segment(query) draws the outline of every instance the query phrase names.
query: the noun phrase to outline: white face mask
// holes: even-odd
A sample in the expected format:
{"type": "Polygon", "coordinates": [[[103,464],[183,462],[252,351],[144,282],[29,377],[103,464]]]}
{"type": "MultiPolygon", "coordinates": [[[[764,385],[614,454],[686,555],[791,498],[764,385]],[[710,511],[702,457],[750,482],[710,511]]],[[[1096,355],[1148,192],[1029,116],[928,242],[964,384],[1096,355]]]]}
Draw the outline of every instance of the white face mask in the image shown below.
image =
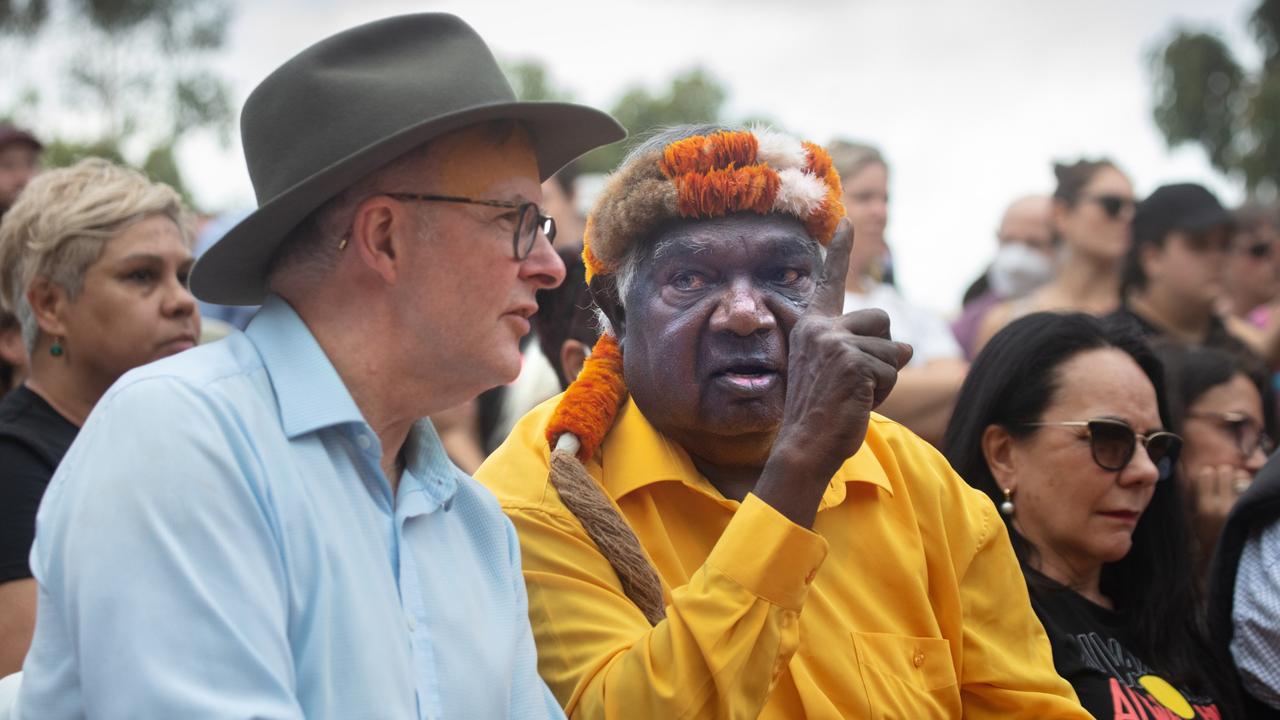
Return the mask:
{"type": "Polygon", "coordinates": [[[1008,243],[1000,247],[987,273],[988,283],[997,296],[1002,298],[1019,297],[1035,289],[1052,278],[1055,270],[1053,260],[1043,253],[1020,243],[1008,243]]]}

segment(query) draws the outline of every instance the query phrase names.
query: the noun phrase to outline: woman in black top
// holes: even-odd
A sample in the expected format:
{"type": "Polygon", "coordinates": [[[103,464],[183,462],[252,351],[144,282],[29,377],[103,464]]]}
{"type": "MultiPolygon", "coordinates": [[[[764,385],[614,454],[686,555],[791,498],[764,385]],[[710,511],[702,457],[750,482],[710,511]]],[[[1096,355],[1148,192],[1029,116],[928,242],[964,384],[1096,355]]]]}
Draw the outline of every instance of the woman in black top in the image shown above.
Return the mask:
{"type": "Polygon", "coordinates": [[[1195,593],[1190,542],[1178,484],[1171,479],[1182,440],[1168,431],[1161,366],[1148,346],[1130,329],[1085,315],[1038,313],[1019,319],[997,334],[978,356],[958,398],[945,441],[945,453],[958,473],[1000,506],[1026,574],[1032,603],[1050,638],[1057,670],[1072,684],[1085,708],[1101,719],[1233,717],[1234,704],[1222,664],[1213,658],[1195,593]]]}
{"type": "Polygon", "coordinates": [[[28,564],[39,502],[57,466],[98,399],[126,370],[194,346],[200,329],[199,311],[185,284],[192,261],[192,239],[179,195],[166,186],[152,183],[139,173],[93,158],[71,167],[47,172],[30,183],[0,224],[0,308],[17,315],[30,356],[27,380],[0,400],[0,677],[20,669],[34,626],[37,591],[28,564]]]}

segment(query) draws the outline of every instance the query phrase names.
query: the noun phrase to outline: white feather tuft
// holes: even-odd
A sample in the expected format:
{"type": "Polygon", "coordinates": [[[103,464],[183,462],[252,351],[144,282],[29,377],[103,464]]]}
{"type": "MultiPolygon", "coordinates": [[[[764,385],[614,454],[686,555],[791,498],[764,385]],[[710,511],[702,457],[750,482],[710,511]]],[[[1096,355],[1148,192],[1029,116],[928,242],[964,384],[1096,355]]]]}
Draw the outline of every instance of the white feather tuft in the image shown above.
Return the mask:
{"type": "Polygon", "coordinates": [[[807,154],[799,140],[767,128],[756,128],[752,130],[758,142],[757,161],[764,163],[777,170],[806,167],[807,159],[807,154]]]}
{"type": "Polygon", "coordinates": [[[772,208],[776,211],[789,214],[805,219],[818,210],[827,193],[827,186],[822,180],[795,167],[778,171],[780,186],[772,208]]]}

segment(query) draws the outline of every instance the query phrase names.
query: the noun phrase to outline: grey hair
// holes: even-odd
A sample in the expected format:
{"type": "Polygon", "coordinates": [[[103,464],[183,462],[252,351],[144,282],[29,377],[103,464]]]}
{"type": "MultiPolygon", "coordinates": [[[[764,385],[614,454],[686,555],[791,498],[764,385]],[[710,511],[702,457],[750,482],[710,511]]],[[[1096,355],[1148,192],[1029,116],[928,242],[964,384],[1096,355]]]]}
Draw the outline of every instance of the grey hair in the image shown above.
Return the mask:
{"type": "Polygon", "coordinates": [[[176,192],[166,184],[152,182],[141,173],[100,158],[87,158],[72,166],[41,173],[26,186],[0,225],[0,310],[8,310],[18,319],[28,353],[34,352],[41,331],[26,293],[37,278],[44,278],[63,289],[73,300],[82,292],[85,273],[100,257],[107,242],[135,223],[157,216],[168,218],[177,226],[184,244],[190,250],[194,244],[189,212],[176,192]]]}

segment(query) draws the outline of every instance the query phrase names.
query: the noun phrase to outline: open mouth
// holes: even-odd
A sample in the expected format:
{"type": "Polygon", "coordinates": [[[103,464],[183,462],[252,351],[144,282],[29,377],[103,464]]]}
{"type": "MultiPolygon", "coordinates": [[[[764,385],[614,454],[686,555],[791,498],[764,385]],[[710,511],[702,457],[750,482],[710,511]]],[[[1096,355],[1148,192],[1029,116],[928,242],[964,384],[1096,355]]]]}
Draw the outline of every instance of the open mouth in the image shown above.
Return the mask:
{"type": "Polygon", "coordinates": [[[773,388],[779,380],[780,376],[778,371],[766,365],[757,363],[743,363],[730,366],[718,372],[713,375],[713,382],[721,386],[743,395],[757,395],[762,394],[773,388]]]}

